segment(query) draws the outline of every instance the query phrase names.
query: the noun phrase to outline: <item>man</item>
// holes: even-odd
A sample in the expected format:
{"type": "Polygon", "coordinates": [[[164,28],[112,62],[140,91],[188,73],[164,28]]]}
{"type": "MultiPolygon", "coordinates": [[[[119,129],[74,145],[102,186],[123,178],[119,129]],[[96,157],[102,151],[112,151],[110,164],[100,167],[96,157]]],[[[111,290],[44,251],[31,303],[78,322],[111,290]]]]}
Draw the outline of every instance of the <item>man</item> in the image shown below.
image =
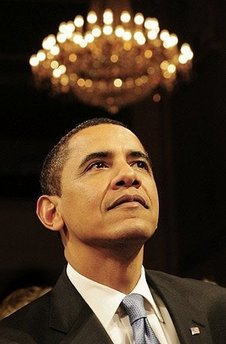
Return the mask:
{"type": "MultiPolygon", "coordinates": [[[[37,214],[42,223],[50,230],[59,232],[68,264],[51,292],[28,305],[2,321],[0,327],[0,343],[30,343],[117,344],[133,343],[137,335],[124,301],[127,294],[136,294],[144,300],[145,314],[141,319],[146,321],[145,326],[152,331],[153,340],[146,343],[177,344],[226,344],[226,290],[210,283],[180,278],[156,271],[145,271],[143,264],[144,243],[154,234],[157,227],[159,210],[157,189],[148,155],[138,138],[121,123],[101,118],[84,122],[70,132],[54,147],[45,160],[41,176],[42,195],[37,202],[37,214]]],[[[145,344],[145,339],[139,342],[145,344]]]]}

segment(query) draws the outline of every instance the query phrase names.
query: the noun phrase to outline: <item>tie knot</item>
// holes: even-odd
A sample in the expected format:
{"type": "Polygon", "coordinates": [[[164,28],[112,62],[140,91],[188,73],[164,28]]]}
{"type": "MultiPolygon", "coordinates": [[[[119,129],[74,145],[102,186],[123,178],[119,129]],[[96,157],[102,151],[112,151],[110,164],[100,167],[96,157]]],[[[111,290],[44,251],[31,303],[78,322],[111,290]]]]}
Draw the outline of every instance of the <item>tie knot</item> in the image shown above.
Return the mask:
{"type": "Polygon", "coordinates": [[[144,306],[144,301],[142,296],[138,294],[132,294],[125,296],[121,303],[124,309],[128,315],[130,320],[131,326],[136,320],[147,317],[146,316],[146,312],[144,306]]]}

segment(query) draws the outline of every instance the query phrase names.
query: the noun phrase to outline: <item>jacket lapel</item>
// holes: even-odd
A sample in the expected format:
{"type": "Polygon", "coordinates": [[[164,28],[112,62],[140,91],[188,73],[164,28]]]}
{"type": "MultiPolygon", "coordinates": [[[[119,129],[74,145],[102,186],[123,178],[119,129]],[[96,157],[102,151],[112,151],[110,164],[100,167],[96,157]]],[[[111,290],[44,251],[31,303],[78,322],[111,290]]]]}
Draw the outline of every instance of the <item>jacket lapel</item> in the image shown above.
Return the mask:
{"type": "Polygon", "coordinates": [[[62,332],[62,336],[63,340],[60,342],[63,344],[69,343],[74,344],[100,344],[98,343],[107,344],[111,344],[113,343],[96,316],[71,283],[66,275],[64,270],[52,292],[50,322],[50,327],[54,330],[62,332]]]}
{"type": "Polygon", "coordinates": [[[189,300],[189,295],[183,292],[179,285],[176,286],[176,281],[168,275],[163,273],[159,273],[155,271],[146,271],[147,275],[147,281],[149,285],[159,295],[166,306],[169,312],[174,324],[181,344],[213,344],[209,330],[209,327],[207,326],[208,322],[201,309],[196,304],[194,300],[189,300]]]}
{"type": "Polygon", "coordinates": [[[76,323],[74,325],[66,336],[61,343],[62,344],[82,344],[80,343],[89,344],[113,344],[110,338],[105,330],[96,317],[94,313],[90,310],[89,312],[84,312],[80,319],[80,324],[76,323]]]}

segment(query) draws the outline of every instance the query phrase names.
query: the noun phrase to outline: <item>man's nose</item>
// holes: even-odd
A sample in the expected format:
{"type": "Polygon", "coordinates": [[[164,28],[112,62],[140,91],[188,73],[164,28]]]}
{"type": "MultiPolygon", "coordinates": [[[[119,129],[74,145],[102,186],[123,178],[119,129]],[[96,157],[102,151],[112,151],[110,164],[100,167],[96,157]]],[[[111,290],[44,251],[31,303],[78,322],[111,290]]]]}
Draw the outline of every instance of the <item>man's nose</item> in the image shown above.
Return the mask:
{"type": "Polygon", "coordinates": [[[134,168],[127,163],[122,165],[118,170],[111,183],[112,189],[117,189],[122,187],[126,187],[125,188],[133,186],[133,187],[138,188],[141,186],[141,180],[138,175],[134,168]]]}

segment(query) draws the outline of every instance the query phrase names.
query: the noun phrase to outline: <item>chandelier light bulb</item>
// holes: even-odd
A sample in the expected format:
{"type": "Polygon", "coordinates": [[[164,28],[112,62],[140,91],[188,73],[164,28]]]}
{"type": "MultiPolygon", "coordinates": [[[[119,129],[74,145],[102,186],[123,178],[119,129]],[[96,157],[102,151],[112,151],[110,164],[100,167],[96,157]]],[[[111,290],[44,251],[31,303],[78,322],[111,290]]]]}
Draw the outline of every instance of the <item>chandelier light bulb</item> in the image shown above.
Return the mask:
{"type": "Polygon", "coordinates": [[[58,61],[55,60],[51,62],[51,68],[54,69],[58,68],[59,64],[58,61]]]}
{"type": "Polygon", "coordinates": [[[128,30],[125,30],[123,33],[122,37],[124,41],[130,41],[132,37],[132,33],[128,30]]]}
{"type": "Polygon", "coordinates": [[[122,23],[129,23],[131,18],[131,16],[129,12],[128,11],[124,11],[121,13],[121,17],[120,18],[122,23]]]}
{"type": "Polygon", "coordinates": [[[65,42],[67,38],[63,33],[59,32],[58,33],[56,37],[57,42],[62,44],[63,43],[65,42]]]}
{"type": "Polygon", "coordinates": [[[37,59],[40,61],[45,61],[46,57],[46,54],[44,50],[39,50],[37,54],[37,59]]]}
{"type": "Polygon", "coordinates": [[[158,34],[158,32],[156,31],[148,31],[147,36],[149,40],[153,40],[153,41],[157,38],[158,34]]]}
{"type": "Polygon", "coordinates": [[[97,21],[97,16],[95,12],[94,11],[90,11],[87,16],[87,22],[90,24],[95,24],[97,21]]]}
{"type": "Polygon", "coordinates": [[[124,30],[123,26],[119,25],[115,28],[115,34],[119,39],[119,37],[123,37],[124,31],[124,30]]]}
{"type": "Polygon", "coordinates": [[[142,25],[144,21],[144,17],[142,13],[137,13],[134,18],[134,23],[137,25],[142,25]]]}
{"type": "Polygon", "coordinates": [[[100,27],[96,25],[96,26],[93,27],[92,31],[92,35],[97,38],[98,37],[102,36],[101,35],[101,28],[100,27]]]}
{"type": "Polygon", "coordinates": [[[39,60],[36,55],[32,55],[29,60],[30,65],[33,67],[37,67],[39,64],[39,60]]]}
{"type": "Polygon", "coordinates": [[[81,15],[77,15],[74,20],[74,23],[75,27],[80,28],[84,25],[84,20],[82,16],[81,15]]]}
{"type": "Polygon", "coordinates": [[[113,30],[112,26],[108,25],[105,25],[103,28],[103,33],[108,36],[112,34],[113,30]]]}
{"type": "Polygon", "coordinates": [[[149,17],[145,19],[144,26],[147,30],[152,30],[157,31],[159,28],[159,24],[157,19],[155,18],[151,18],[149,17]]]}
{"type": "Polygon", "coordinates": [[[88,31],[88,33],[87,31],[84,37],[84,41],[85,40],[87,44],[90,43],[92,43],[94,41],[94,37],[92,33],[88,31]]]}
{"type": "Polygon", "coordinates": [[[48,36],[43,40],[43,41],[42,45],[43,49],[50,50],[52,46],[54,46],[56,43],[56,39],[54,35],[52,34],[48,36]]]}
{"type": "Polygon", "coordinates": [[[109,9],[108,9],[104,11],[103,16],[103,20],[104,24],[109,25],[111,25],[113,22],[113,12],[109,9]]]}

